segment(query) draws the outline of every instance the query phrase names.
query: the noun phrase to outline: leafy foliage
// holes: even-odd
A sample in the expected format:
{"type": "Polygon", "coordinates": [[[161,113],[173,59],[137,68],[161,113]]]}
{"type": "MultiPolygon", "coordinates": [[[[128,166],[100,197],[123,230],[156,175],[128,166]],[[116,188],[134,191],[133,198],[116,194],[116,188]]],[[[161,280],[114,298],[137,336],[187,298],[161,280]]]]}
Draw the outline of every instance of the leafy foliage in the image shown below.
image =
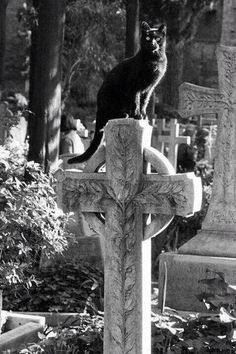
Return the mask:
{"type": "Polygon", "coordinates": [[[49,268],[51,269],[32,270],[32,275],[34,275],[38,281],[37,284],[32,284],[31,288],[27,289],[20,284],[13,284],[4,288],[3,295],[3,305],[4,309],[18,311],[72,312],[84,312],[85,310],[93,314],[103,309],[103,275],[101,271],[88,265],[84,266],[68,262],[65,264],[58,262],[49,268]]]}
{"type": "MultiPolygon", "coordinates": [[[[117,62],[123,55],[125,28],[125,14],[123,2],[121,0],[115,1],[106,1],[66,0],[66,18],[62,61],[63,71],[62,84],[63,88],[62,99],[63,107],[67,110],[71,110],[71,104],[76,106],[82,120],[84,114],[92,114],[88,111],[83,109],[84,105],[94,104],[97,91],[105,75],[117,62]]],[[[21,36],[25,39],[26,51],[26,58],[23,73],[27,77],[29,73],[29,54],[31,30],[34,26],[37,26],[37,12],[32,4],[32,0],[26,0],[19,9],[18,16],[21,26],[21,36]]]]}
{"type": "Polygon", "coordinates": [[[204,11],[214,9],[214,5],[218,0],[163,0],[154,2],[151,0],[147,0],[142,2],[142,6],[141,10],[143,14],[143,16],[148,18],[155,22],[158,16],[159,21],[164,21],[167,23],[169,40],[177,45],[184,41],[187,41],[193,39],[197,28],[199,18],[204,11]]]}
{"type": "Polygon", "coordinates": [[[197,353],[201,354],[212,353],[221,353],[228,354],[235,353],[236,345],[234,338],[234,332],[232,326],[232,320],[229,322],[224,320],[227,318],[217,314],[211,315],[189,314],[181,315],[173,310],[169,309],[163,315],[153,315],[153,345],[152,349],[154,353],[165,354],[163,353],[174,354],[174,353],[178,354],[197,353]]]}
{"type": "Polygon", "coordinates": [[[21,354],[37,354],[41,353],[48,354],[74,354],[78,353],[89,354],[102,354],[103,350],[103,317],[102,313],[96,316],[91,316],[87,313],[81,313],[79,320],[79,325],[76,319],[76,325],[69,328],[64,327],[64,324],[60,327],[52,329],[46,329],[45,334],[40,336],[41,339],[40,343],[31,345],[17,352],[21,354]]]}
{"type": "Polygon", "coordinates": [[[208,274],[208,277],[198,282],[205,285],[206,291],[198,295],[197,297],[199,300],[204,302],[208,310],[219,311],[223,311],[226,316],[227,311],[232,320],[236,320],[235,315],[236,317],[236,289],[235,285],[229,284],[224,275],[223,272],[217,272],[207,269],[205,274],[208,274]]]}
{"type": "Polygon", "coordinates": [[[4,146],[0,146],[0,249],[1,261],[0,270],[2,275],[1,280],[1,285],[7,282],[14,283],[25,281],[29,286],[34,276],[28,276],[27,271],[38,263],[42,249],[48,257],[57,252],[62,252],[67,243],[64,229],[67,219],[65,215],[61,213],[57,206],[55,198],[55,192],[52,186],[53,179],[43,173],[38,165],[32,162],[26,162],[25,155],[25,148],[16,143],[10,141],[4,146]]]}
{"type": "Polygon", "coordinates": [[[18,93],[4,91],[0,94],[1,116],[1,123],[5,131],[7,136],[11,135],[10,134],[10,129],[15,126],[19,123],[21,117],[26,115],[27,100],[22,94],[18,93]]]}
{"type": "MultiPolygon", "coordinates": [[[[98,89],[102,82],[105,74],[122,58],[125,28],[124,22],[125,16],[124,9],[121,1],[86,1],[82,0],[78,1],[71,0],[67,2],[66,17],[65,35],[63,57],[63,94],[62,96],[65,109],[71,109],[71,103],[80,107],[87,106],[95,103],[95,99],[98,89]]],[[[80,108],[80,119],[83,119],[83,112],[80,108]]]]}

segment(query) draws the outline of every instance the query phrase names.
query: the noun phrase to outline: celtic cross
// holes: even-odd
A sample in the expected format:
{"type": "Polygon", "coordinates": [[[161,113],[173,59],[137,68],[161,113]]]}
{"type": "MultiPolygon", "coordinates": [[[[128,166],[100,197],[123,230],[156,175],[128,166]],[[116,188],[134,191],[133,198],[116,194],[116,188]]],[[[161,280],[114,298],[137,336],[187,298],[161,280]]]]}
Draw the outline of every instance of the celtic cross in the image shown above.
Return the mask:
{"type": "Polygon", "coordinates": [[[182,84],[180,88],[180,104],[179,111],[182,116],[185,117],[207,113],[218,113],[218,123],[216,145],[216,154],[214,166],[214,175],[212,195],[208,211],[202,226],[202,232],[181,248],[181,252],[194,252],[194,254],[235,257],[236,253],[235,235],[236,229],[236,169],[235,171],[236,162],[236,59],[235,34],[235,30],[236,8],[236,0],[224,1],[224,11],[222,28],[221,43],[218,47],[216,53],[218,65],[219,80],[219,88],[217,89],[198,86],[187,83],[182,84]],[[227,236],[227,242],[224,241],[227,236]]]}
{"type": "Polygon", "coordinates": [[[105,126],[105,140],[106,146],[102,145],[92,159],[94,163],[88,162],[87,172],[80,173],[76,170],[57,171],[58,191],[62,203],[67,210],[76,210],[80,208],[86,215],[90,214],[90,221],[95,218],[94,225],[99,221],[94,213],[105,213],[105,223],[100,222],[100,233],[104,233],[105,251],[105,258],[104,265],[105,279],[104,310],[105,314],[104,333],[104,354],[151,354],[151,322],[150,318],[151,310],[151,256],[150,237],[154,236],[170,222],[174,215],[189,215],[199,210],[201,201],[197,197],[201,191],[201,181],[191,173],[177,175],[168,160],[158,151],[150,147],[151,133],[151,128],[146,121],[139,121],[129,118],[112,120],[105,126]],[[158,173],[146,174],[147,164],[151,164],[158,173]],[[106,172],[94,172],[105,161],[106,172]],[[149,225],[145,224],[147,214],[155,215],[149,225]]]}

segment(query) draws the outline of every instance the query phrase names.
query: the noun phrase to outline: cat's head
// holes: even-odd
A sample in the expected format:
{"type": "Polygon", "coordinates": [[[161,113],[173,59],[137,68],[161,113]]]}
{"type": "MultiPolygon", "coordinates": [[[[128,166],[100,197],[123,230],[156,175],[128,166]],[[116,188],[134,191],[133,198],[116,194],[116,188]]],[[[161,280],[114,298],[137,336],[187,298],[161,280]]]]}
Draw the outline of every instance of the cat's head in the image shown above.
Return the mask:
{"type": "Polygon", "coordinates": [[[141,50],[143,50],[146,52],[152,53],[152,54],[161,56],[161,55],[165,53],[166,45],[166,26],[163,24],[161,25],[157,28],[151,28],[148,24],[147,22],[142,22],[141,31],[141,50]]]}

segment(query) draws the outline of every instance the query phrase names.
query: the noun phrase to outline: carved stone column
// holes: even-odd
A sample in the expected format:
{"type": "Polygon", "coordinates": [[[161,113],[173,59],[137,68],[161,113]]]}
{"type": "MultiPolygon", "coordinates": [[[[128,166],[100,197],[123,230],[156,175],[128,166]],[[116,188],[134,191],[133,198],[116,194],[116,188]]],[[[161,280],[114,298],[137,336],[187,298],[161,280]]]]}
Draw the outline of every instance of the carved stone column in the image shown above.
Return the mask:
{"type": "MultiPolygon", "coordinates": [[[[219,114],[214,173],[212,195],[207,214],[202,226],[202,230],[193,238],[181,247],[179,249],[177,254],[166,254],[161,257],[160,268],[161,299],[164,300],[164,290],[167,285],[166,305],[180,310],[199,311],[206,311],[204,304],[198,300],[199,294],[208,292],[207,283],[200,280],[214,278],[216,273],[223,274],[225,281],[232,285],[236,285],[235,275],[236,271],[236,47],[231,47],[220,45],[217,51],[217,55],[219,75],[219,89],[205,88],[189,84],[183,84],[181,91],[180,113],[184,116],[189,116],[200,113],[215,112],[219,114]]],[[[222,40],[227,37],[227,44],[231,37],[230,26],[233,34],[236,28],[234,19],[236,6],[236,1],[224,1],[224,14],[222,40]],[[226,13],[230,15],[230,19],[226,17],[226,13]]],[[[217,295],[217,289],[214,289],[215,295],[217,295]]]]}

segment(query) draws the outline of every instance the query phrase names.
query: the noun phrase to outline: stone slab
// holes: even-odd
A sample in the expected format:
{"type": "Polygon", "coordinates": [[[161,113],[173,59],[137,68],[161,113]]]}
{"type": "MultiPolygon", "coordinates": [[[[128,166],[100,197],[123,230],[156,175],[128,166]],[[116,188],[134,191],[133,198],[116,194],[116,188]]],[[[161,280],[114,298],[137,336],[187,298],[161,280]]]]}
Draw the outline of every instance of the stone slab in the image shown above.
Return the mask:
{"type": "Polygon", "coordinates": [[[72,325],[77,326],[81,324],[81,314],[79,313],[74,313],[70,312],[66,313],[62,313],[44,312],[26,312],[28,313],[23,313],[28,315],[30,314],[36,316],[44,317],[46,321],[46,325],[52,327],[57,327],[59,326],[68,327],[72,325]]]}
{"type": "Polygon", "coordinates": [[[231,231],[214,231],[202,230],[197,233],[198,234],[178,249],[178,253],[182,254],[195,255],[207,256],[236,258],[236,243],[235,232],[231,231]]]}
{"type": "Polygon", "coordinates": [[[26,314],[11,312],[9,313],[8,311],[7,315],[7,319],[4,327],[6,331],[12,330],[18,327],[26,324],[30,322],[37,323],[43,326],[45,326],[45,317],[39,315],[31,314],[26,314]]]}
{"type": "Polygon", "coordinates": [[[44,327],[42,324],[38,323],[29,322],[29,323],[23,325],[5,333],[0,336],[0,353],[2,353],[10,349],[12,350],[14,349],[18,349],[21,344],[28,343],[36,342],[39,340],[38,336],[38,332],[43,332],[44,327]]]}
{"type": "Polygon", "coordinates": [[[236,258],[216,257],[189,255],[173,253],[163,253],[160,257],[159,280],[159,303],[162,308],[165,284],[166,282],[166,298],[165,305],[174,309],[183,311],[202,312],[206,312],[206,308],[204,304],[198,300],[196,296],[207,290],[207,286],[198,282],[201,280],[215,277],[215,272],[223,272],[226,281],[232,285],[236,285],[236,258]],[[165,283],[165,274],[167,274],[167,279],[165,283]],[[165,272],[165,263],[166,265],[167,272],[165,272]]]}

